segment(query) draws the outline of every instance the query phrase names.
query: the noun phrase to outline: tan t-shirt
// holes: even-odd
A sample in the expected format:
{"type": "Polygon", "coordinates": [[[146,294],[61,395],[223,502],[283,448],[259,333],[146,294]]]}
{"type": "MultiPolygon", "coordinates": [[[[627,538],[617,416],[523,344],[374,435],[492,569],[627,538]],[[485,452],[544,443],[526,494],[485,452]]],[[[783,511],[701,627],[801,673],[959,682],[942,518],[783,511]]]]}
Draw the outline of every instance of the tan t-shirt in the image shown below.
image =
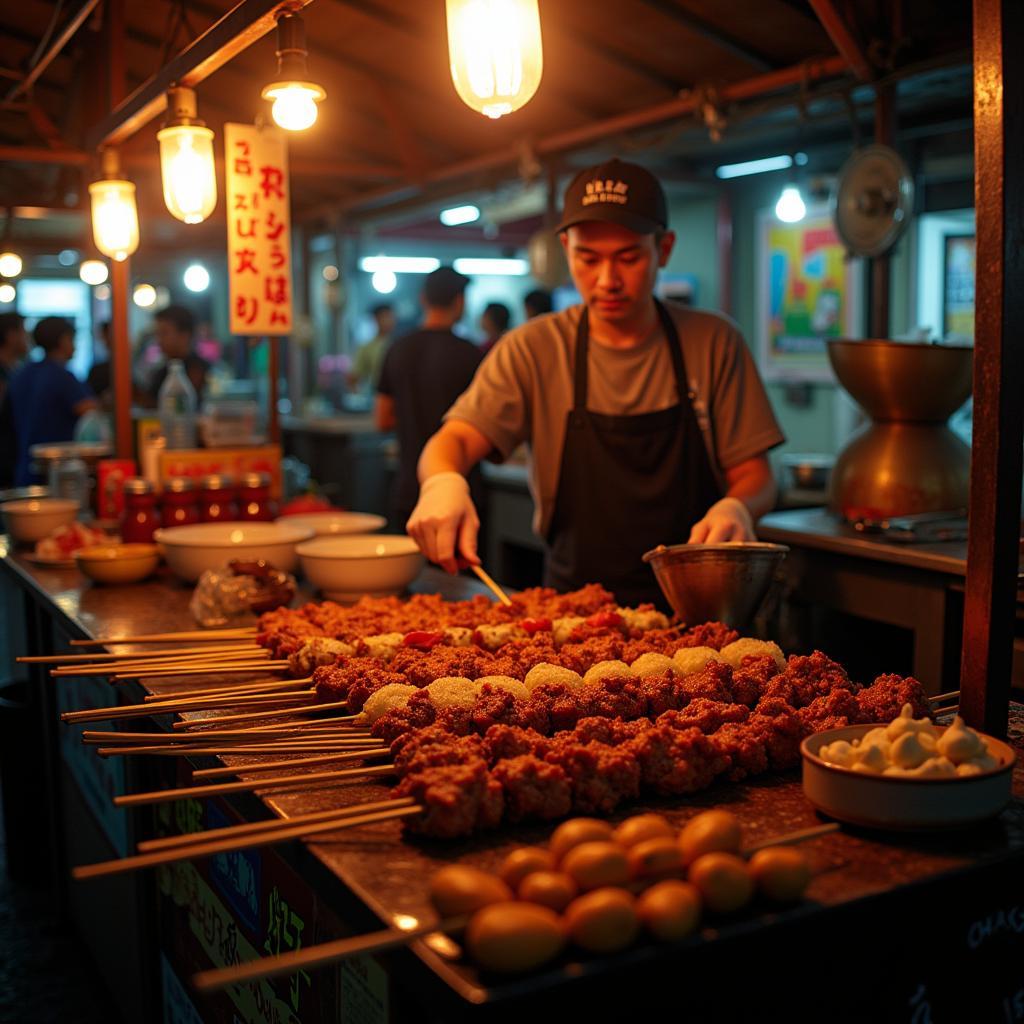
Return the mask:
{"type": "MultiPolygon", "coordinates": [[[[573,361],[576,331],[583,307],[579,305],[534,319],[506,334],[483,361],[469,387],[445,414],[445,419],[462,419],[477,428],[495,447],[491,459],[502,462],[522,442],[531,448],[530,488],[537,505],[533,528],[544,537],[553,515],[568,412],[573,404],[573,361]]],[[[746,344],[735,323],[719,314],[667,303],[679,333],[694,407],[716,475],[785,441],[746,344]]],[[[670,352],[660,328],[636,348],[625,350],[605,346],[592,334],[589,348],[587,406],[590,411],[612,415],[635,415],[665,409],[679,402],[670,352]]]]}

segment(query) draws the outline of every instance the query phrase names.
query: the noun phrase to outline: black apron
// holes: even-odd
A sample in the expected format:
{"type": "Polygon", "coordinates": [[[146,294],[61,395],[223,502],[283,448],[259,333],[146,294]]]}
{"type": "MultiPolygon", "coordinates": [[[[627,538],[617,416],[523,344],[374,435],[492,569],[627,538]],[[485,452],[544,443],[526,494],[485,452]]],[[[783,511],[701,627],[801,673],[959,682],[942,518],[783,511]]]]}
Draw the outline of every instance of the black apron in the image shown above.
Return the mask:
{"type": "Polygon", "coordinates": [[[584,309],[577,329],[574,370],[574,405],[568,416],[552,523],[548,535],[545,583],[559,590],[575,589],[589,582],[599,582],[612,590],[620,604],[632,605],[647,601],[666,606],[651,569],[640,557],[656,545],[687,542],[691,528],[722,495],[711,465],[689,391],[683,354],[676,326],[665,307],[655,300],[666,342],[670,350],[680,402],[668,409],[632,416],[604,415],[587,410],[589,333],[588,312],[584,309]]]}

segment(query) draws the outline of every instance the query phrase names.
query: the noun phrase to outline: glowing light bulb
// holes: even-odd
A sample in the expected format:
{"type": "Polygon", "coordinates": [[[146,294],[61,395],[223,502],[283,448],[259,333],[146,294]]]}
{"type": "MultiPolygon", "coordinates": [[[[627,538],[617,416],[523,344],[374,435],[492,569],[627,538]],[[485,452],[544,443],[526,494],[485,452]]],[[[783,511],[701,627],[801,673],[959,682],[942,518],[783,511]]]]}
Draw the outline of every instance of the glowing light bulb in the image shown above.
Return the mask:
{"type": "Polygon", "coordinates": [[[8,251],[0,254],[0,275],[10,278],[16,277],[22,272],[23,266],[22,258],[18,254],[8,251]]]}
{"type": "Polygon", "coordinates": [[[380,269],[373,273],[371,279],[371,283],[374,289],[379,293],[384,294],[388,294],[394,291],[397,285],[397,279],[396,275],[393,271],[386,269],[380,269]]]}
{"type": "Polygon", "coordinates": [[[299,131],[309,128],[316,122],[318,115],[317,102],[325,98],[324,90],[310,83],[288,82],[286,83],[275,83],[265,89],[263,94],[264,98],[274,100],[271,111],[274,122],[286,130],[299,131]]]}
{"type": "Polygon", "coordinates": [[[135,286],[133,292],[133,300],[135,304],[141,308],[148,308],[154,305],[157,298],[156,290],[151,284],[143,283],[135,286]]]}
{"type": "Polygon", "coordinates": [[[802,220],[806,214],[806,206],[798,187],[794,185],[789,185],[784,188],[775,206],[775,214],[778,219],[786,223],[796,223],[802,220]]]}
{"type": "Polygon", "coordinates": [[[458,95],[471,108],[491,118],[497,118],[521,108],[531,99],[539,86],[543,70],[543,53],[540,22],[537,0],[447,0],[447,25],[451,74],[458,95]]]}
{"type": "Polygon", "coordinates": [[[16,289],[12,285],[5,283],[0,286],[0,304],[8,304],[13,302],[16,297],[16,289]]]}
{"type": "Polygon", "coordinates": [[[92,207],[92,220],[94,240],[99,251],[120,263],[137,250],[139,242],[139,228],[135,200],[135,185],[129,181],[116,179],[103,179],[89,185],[92,207]]]}
{"type": "Polygon", "coordinates": [[[210,281],[210,275],[206,268],[201,264],[196,263],[188,266],[183,275],[183,281],[185,285],[190,291],[199,293],[204,291],[209,287],[210,281]]]}
{"type": "Polygon", "coordinates": [[[85,260],[80,264],[79,275],[81,280],[86,284],[95,286],[103,284],[107,280],[109,272],[107,266],[103,261],[97,260],[85,260]]]}
{"type": "Polygon", "coordinates": [[[191,124],[171,126],[161,129],[157,134],[160,147],[162,181],[165,204],[172,215],[185,223],[194,224],[205,220],[216,206],[217,195],[213,148],[214,131],[201,125],[191,124]]]}

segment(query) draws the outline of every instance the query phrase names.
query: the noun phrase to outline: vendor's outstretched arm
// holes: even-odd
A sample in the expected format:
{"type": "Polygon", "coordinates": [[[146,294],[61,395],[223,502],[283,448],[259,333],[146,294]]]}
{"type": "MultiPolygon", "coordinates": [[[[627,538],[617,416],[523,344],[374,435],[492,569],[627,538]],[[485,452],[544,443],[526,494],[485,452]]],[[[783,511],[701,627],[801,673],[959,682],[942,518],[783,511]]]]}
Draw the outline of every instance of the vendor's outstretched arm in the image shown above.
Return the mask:
{"type": "Polygon", "coordinates": [[[726,496],[709,508],[705,516],[692,527],[689,543],[716,543],[755,540],[754,522],[773,508],[777,494],[777,488],[767,456],[761,455],[746,460],[725,471],[726,496]]]}
{"type": "Polygon", "coordinates": [[[463,420],[448,420],[426,444],[419,460],[418,471],[421,486],[418,502],[407,524],[407,530],[428,558],[454,574],[462,564],[479,564],[476,547],[480,521],[471,499],[466,476],[473,467],[491,451],[492,445],[477,428],[463,420]]]}

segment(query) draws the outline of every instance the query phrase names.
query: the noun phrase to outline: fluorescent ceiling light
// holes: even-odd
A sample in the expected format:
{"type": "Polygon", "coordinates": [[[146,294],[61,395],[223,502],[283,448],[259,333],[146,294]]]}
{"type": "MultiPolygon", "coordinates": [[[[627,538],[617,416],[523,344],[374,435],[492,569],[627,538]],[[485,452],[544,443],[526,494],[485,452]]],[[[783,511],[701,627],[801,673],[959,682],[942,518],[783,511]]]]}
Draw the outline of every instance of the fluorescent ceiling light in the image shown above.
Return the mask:
{"type": "Polygon", "coordinates": [[[480,209],[474,205],[466,205],[446,209],[441,211],[440,216],[440,221],[446,226],[453,226],[475,222],[480,218],[480,209]]]}
{"type": "Polygon", "coordinates": [[[386,270],[396,273],[412,273],[427,274],[439,268],[440,262],[437,258],[429,257],[395,256],[379,256],[365,257],[360,260],[360,269],[371,274],[381,270],[386,270]]]}
{"type": "Polygon", "coordinates": [[[721,179],[727,179],[768,172],[790,168],[795,163],[802,166],[808,161],[805,153],[797,153],[795,157],[787,154],[732,164],[722,165],[716,168],[715,175],[721,179]]]}
{"type": "Polygon", "coordinates": [[[470,276],[475,275],[479,276],[490,275],[525,276],[529,271],[528,260],[515,258],[460,258],[454,260],[453,267],[458,272],[470,276]]]}

